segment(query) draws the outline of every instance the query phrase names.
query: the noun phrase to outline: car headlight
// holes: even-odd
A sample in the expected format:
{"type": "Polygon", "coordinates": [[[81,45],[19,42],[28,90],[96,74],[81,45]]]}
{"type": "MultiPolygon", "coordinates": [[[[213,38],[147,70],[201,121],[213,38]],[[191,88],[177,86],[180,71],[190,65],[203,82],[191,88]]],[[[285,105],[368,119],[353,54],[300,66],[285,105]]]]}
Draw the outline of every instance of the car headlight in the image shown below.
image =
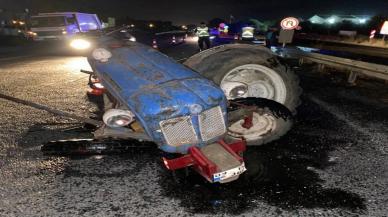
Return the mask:
{"type": "Polygon", "coordinates": [[[27,34],[31,36],[37,36],[37,33],[30,31],[28,31],[27,34]]]}
{"type": "Polygon", "coordinates": [[[91,47],[91,43],[88,41],[84,39],[75,39],[71,41],[70,46],[75,49],[78,50],[83,50],[87,49],[91,47]]]}

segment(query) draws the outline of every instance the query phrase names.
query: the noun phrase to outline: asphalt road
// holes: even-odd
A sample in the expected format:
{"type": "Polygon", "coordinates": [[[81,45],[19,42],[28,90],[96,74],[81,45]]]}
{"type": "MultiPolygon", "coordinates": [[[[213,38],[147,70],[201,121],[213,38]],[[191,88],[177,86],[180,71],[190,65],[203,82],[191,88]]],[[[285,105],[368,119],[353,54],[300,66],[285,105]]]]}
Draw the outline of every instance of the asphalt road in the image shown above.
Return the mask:
{"type": "MultiPolygon", "coordinates": [[[[178,172],[174,181],[172,174],[163,168],[160,151],[153,146],[138,148],[123,155],[79,157],[44,157],[40,151],[41,145],[50,140],[90,137],[90,133],[77,127],[83,126],[76,121],[53,116],[47,113],[0,99],[0,216],[190,216],[195,215],[203,216],[388,216],[388,189],[388,86],[380,81],[360,80],[357,86],[347,86],[344,75],[333,72],[325,74],[317,73],[314,67],[294,68],[300,76],[304,92],[294,128],[279,141],[260,147],[249,148],[245,155],[250,173],[233,183],[222,185],[210,185],[192,171],[187,178],[183,172],[178,172]]],[[[48,56],[40,55],[0,60],[0,91],[7,94],[47,105],[83,116],[93,116],[98,108],[86,98],[87,84],[87,75],[80,73],[79,69],[88,67],[85,58],[66,56],[48,56]]],[[[179,60],[197,51],[194,44],[184,44],[164,51],[179,60]]]]}

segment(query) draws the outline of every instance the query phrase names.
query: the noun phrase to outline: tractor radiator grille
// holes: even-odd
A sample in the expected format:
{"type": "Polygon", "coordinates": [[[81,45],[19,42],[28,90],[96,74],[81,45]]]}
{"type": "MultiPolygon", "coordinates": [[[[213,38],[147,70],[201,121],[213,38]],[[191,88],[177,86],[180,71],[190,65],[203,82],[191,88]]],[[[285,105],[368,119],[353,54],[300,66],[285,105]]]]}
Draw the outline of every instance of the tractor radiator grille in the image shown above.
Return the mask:
{"type": "Polygon", "coordinates": [[[208,141],[216,137],[223,135],[226,131],[225,121],[224,120],[221,108],[220,106],[209,109],[203,112],[199,115],[199,121],[201,136],[203,141],[208,141]]]}
{"type": "Polygon", "coordinates": [[[182,117],[161,121],[160,124],[161,129],[168,144],[172,146],[179,146],[185,144],[193,144],[198,143],[198,139],[193,126],[190,116],[186,116],[182,117]]]}

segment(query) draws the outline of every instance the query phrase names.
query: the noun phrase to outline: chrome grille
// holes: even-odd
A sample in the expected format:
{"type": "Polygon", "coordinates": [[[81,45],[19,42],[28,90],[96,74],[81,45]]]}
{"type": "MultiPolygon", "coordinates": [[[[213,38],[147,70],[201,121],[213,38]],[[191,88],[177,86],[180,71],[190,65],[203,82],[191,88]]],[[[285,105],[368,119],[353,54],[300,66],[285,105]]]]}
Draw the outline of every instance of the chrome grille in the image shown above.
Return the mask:
{"type": "Polygon", "coordinates": [[[186,116],[182,117],[161,121],[160,124],[161,129],[168,144],[172,146],[177,146],[185,144],[191,144],[198,143],[198,139],[193,126],[190,116],[186,116]]]}
{"type": "Polygon", "coordinates": [[[222,110],[220,106],[209,109],[203,112],[199,115],[199,121],[201,136],[203,141],[208,141],[214,138],[222,135],[226,132],[226,128],[223,115],[222,110]]]}

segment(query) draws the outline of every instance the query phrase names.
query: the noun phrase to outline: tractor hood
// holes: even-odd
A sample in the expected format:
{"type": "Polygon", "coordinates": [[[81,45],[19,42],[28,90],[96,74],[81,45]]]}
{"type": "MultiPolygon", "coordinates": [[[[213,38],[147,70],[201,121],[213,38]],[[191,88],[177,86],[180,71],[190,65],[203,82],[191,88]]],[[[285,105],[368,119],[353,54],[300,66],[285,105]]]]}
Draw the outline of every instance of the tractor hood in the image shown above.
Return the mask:
{"type": "Polygon", "coordinates": [[[173,80],[154,86],[149,86],[141,89],[127,98],[126,100],[128,104],[133,104],[134,111],[141,116],[147,121],[158,119],[163,120],[169,119],[186,114],[194,113],[190,109],[194,105],[199,105],[203,110],[220,105],[220,104],[224,103],[224,94],[220,89],[208,80],[200,78],[187,78],[189,79],[177,80],[173,80]]]}

